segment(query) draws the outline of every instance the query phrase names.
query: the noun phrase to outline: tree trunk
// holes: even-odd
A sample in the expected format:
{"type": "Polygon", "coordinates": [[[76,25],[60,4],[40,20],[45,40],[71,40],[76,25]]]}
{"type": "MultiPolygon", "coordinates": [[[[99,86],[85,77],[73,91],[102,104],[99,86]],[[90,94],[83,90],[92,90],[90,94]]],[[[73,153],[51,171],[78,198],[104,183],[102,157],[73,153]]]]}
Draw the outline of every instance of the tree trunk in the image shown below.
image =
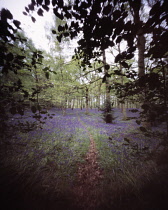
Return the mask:
{"type": "Polygon", "coordinates": [[[139,78],[140,78],[145,75],[145,67],[144,58],[145,48],[145,44],[146,40],[145,39],[144,34],[138,34],[137,39],[138,56],[138,72],[139,78]]]}
{"type": "MultiPolygon", "coordinates": [[[[109,85],[109,81],[108,77],[106,77],[105,86],[105,91],[106,91],[105,95],[105,99],[108,104],[109,102],[110,107],[111,105],[110,92],[109,85]]],[[[108,74],[108,70],[105,68],[106,62],[105,49],[103,52],[103,58],[104,70],[104,74],[107,75],[108,74]]]]}
{"type": "Polygon", "coordinates": [[[86,113],[88,113],[89,101],[89,91],[87,87],[86,88],[86,97],[85,95],[86,99],[86,113]]]}

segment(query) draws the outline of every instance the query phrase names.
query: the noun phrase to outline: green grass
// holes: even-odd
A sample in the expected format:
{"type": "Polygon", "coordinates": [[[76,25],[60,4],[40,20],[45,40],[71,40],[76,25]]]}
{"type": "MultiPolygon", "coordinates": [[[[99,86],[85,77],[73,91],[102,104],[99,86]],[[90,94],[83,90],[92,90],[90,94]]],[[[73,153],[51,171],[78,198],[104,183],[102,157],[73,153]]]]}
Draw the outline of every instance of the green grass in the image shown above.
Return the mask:
{"type": "MultiPolygon", "coordinates": [[[[81,119],[80,123],[85,127],[81,128],[77,128],[75,133],[70,135],[65,131],[60,134],[60,130],[55,129],[52,133],[37,133],[31,136],[28,133],[18,132],[19,142],[17,140],[13,140],[13,144],[9,145],[5,145],[5,149],[1,148],[1,164],[0,169],[3,169],[0,175],[0,184],[3,184],[3,191],[10,191],[10,185],[14,186],[14,192],[19,193],[21,192],[28,197],[35,199],[37,195],[47,200],[62,200],[63,203],[73,195],[72,190],[76,181],[76,174],[79,164],[84,162],[86,153],[87,153],[90,142],[90,134],[95,141],[98,152],[98,163],[103,173],[103,177],[102,181],[98,187],[97,198],[105,209],[124,209],[123,204],[127,202],[130,207],[124,208],[126,209],[135,209],[131,199],[134,198],[138,204],[142,207],[148,206],[148,200],[143,193],[144,189],[150,190],[149,188],[158,184],[159,180],[159,173],[158,164],[161,164],[168,159],[165,152],[165,158],[156,161],[154,157],[147,160],[137,158],[134,160],[131,158],[125,159],[123,153],[117,154],[111,150],[110,144],[118,148],[122,147],[122,143],[118,142],[113,139],[118,134],[113,133],[112,142],[108,142],[108,137],[104,134],[100,134],[100,130],[86,125],[81,119]]],[[[130,130],[125,134],[128,135],[134,130],[130,130]]],[[[156,191],[160,192],[161,188],[156,187],[156,191]]],[[[154,195],[150,194],[150,198],[152,199],[154,195]]],[[[166,180],[164,177],[163,182],[166,180]]]]}
{"type": "MultiPolygon", "coordinates": [[[[77,129],[75,134],[69,137],[65,132],[61,134],[61,138],[57,136],[55,132],[49,134],[45,133],[42,134],[38,133],[30,138],[28,134],[19,132],[20,139],[21,144],[16,141],[14,145],[9,145],[7,150],[7,154],[4,154],[3,159],[3,166],[9,170],[10,176],[14,180],[19,180],[17,181],[23,180],[20,185],[22,189],[27,189],[25,193],[29,196],[36,192],[44,194],[44,196],[55,197],[60,197],[69,198],[71,189],[76,179],[76,173],[79,163],[83,162],[90,143],[90,140],[87,134],[81,129],[77,129]],[[16,173],[12,173],[13,170],[16,173]]],[[[11,187],[7,185],[6,188],[11,187]]]]}

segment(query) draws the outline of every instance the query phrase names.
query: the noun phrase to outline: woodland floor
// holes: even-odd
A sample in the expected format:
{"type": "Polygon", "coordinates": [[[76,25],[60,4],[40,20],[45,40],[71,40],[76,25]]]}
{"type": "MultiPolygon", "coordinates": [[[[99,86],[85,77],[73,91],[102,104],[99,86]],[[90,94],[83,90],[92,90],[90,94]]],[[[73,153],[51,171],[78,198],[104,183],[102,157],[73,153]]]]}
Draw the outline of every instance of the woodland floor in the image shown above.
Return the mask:
{"type": "MultiPolygon", "coordinates": [[[[17,147],[22,149],[17,150],[16,156],[10,161],[6,161],[11,154],[12,157],[16,145],[8,144],[0,144],[0,157],[2,157],[0,161],[0,197],[2,200],[1,204],[3,210],[9,210],[7,209],[18,210],[86,210],[142,210],[168,210],[168,144],[162,145],[162,150],[151,153],[147,156],[148,160],[143,158],[142,168],[129,164],[125,168],[129,170],[125,171],[120,168],[116,169],[111,168],[110,176],[115,176],[110,178],[112,181],[107,180],[107,170],[105,171],[100,165],[100,149],[98,152],[98,146],[94,134],[89,128],[93,124],[91,120],[88,127],[86,119],[75,115],[74,122],[78,120],[77,124],[84,130],[82,132],[86,133],[89,138],[89,146],[86,153],[83,157],[83,161],[78,163],[76,172],[75,183],[73,184],[71,189],[65,189],[62,194],[54,191],[56,183],[54,175],[58,169],[56,163],[47,160],[45,167],[36,166],[40,168],[39,174],[33,172],[37,169],[31,166],[34,162],[28,162],[28,166],[20,161],[22,151],[25,146],[24,142],[18,143],[17,147]],[[22,165],[16,164],[17,168],[12,166],[15,165],[15,161],[22,165]]],[[[124,147],[128,148],[129,141],[133,141],[131,137],[124,136],[123,144],[128,143],[124,147]]],[[[122,133],[126,131],[121,130],[125,127],[120,126],[116,133],[122,133]]],[[[114,136],[110,136],[109,141],[115,143],[114,136]]],[[[51,150],[51,155],[53,155],[53,150],[51,150]]],[[[91,118],[87,117],[87,121],[91,118]]],[[[122,148],[120,144],[118,148],[122,148]]],[[[136,132],[134,135],[138,135],[136,132]]]]}
{"type": "Polygon", "coordinates": [[[78,168],[77,179],[76,185],[74,189],[74,196],[76,205],[82,209],[95,209],[99,206],[99,202],[98,199],[100,195],[99,194],[98,196],[100,183],[103,177],[103,175],[102,171],[99,166],[97,161],[98,157],[98,153],[96,147],[95,142],[91,134],[90,135],[90,143],[89,150],[86,156],[86,163],[80,164],[78,168]]]}

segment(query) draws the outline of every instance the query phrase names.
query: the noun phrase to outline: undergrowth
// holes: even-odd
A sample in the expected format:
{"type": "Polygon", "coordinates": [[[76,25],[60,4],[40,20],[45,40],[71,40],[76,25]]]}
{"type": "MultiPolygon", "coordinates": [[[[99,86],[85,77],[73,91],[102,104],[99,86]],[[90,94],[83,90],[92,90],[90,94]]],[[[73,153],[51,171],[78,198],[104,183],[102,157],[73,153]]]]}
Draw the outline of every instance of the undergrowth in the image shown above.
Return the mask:
{"type": "MultiPolygon", "coordinates": [[[[111,134],[104,132],[103,128],[97,128],[87,114],[82,116],[71,117],[71,122],[77,123],[76,127],[70,126],[62,130],[54,124],[52,127],[52,121],[48,126],[53,128],[46,131],[36,130],[26,133],[18,129],[17,136],[14,136],[2,142],[0,146],[0,190],[1,196],[7,209],[12,206],[12,209],[37,210],[35,209],[45,210],[66,209],[70,209],[73,195],[72,191],[77,178],[77,171],[78,167],[81,163],[85,163],[85,158],[89,147],[91,135],[96,144],[98,155],[98,163],[102,171],[103,177],[101,182],[97,189],[97,198],[101,210],[107,209],[140,210],[162,210],[164,209],[162,204],[166,204],[168,193],[168,164],[167,159],[168,150],[166,140],[161,145],[160,152],[156,146],[153,150],[149,147],[152,143],[154,137],[160,138],[159,134],[143,133],[130,127],[123,134],[122,125],[114,127],[111,134]],[[144,147],[142,139],[148,144],[148,147],[144,147]],[[72,128],[73,132],[70,132],[72,128]]],[[[99,118],[97,114],[91,114],[97,124],[99,118]]],[[[68,119],[65,118],[63,122],[68,125],[68,119]]],[[[58,116],[60,123],[62,117],[58,116]]]]}

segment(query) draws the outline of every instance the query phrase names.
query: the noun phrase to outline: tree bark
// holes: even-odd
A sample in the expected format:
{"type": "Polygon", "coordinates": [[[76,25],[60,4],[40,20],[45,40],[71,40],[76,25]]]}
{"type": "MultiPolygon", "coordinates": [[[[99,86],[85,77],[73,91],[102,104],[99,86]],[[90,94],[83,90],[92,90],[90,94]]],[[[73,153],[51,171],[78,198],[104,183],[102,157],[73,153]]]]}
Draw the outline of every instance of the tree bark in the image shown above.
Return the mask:
{"type": "Polygon", "coordinates": [[[89,91],[87,86],[86,89],[86,96],[85,94],[86,100],[86,113],[88,113],[89,103],[89,91]]]}

